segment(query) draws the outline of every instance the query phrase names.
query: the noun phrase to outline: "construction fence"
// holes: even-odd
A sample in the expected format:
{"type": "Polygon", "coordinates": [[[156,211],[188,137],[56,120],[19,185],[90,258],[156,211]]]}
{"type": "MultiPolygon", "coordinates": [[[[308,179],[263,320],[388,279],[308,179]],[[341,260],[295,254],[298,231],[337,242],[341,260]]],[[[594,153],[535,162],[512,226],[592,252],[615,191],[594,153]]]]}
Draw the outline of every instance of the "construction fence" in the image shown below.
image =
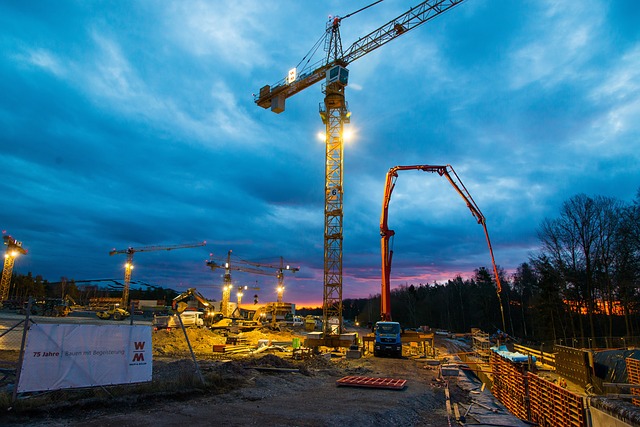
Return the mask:
{"type": "Polygon", "coordinates": [[[8,322],[7,325],[0,325],[0,389],[15,382],[15,375],[17,370],[19,355],[24,333],[24,320],[13,322],[8,322]]]}
{"type": "MultiPolygon", "coordinates": [[[[266,333],[260,330],[237,330],[231,327],[219,330],[192,327],[183,329],[179,327],[170,329],[152,330],[152,351],[154,363],[154,382],[156,381],[155,368],[177,361],[183,361],[185,366],[194,366],[197,370],[197,364],[215,361],[242,358],[249,356],[263,356],[269,352],[286,359],[302,360],[313,357],[310,349],[304,348],[304,339],[296,332],[284,330],[277,333],[266,333]]],[[[29,337],[29,329],[25,330],[26,315],[24,319],[1,320],[0,325],[0,390],[10,390],[13,386],[20,368],[19,361],[22,345],[27,342],[29,337]]],[[[119,322],[109,321],[103,325],[129,325],[129,320],[119,322]]],[[[39,319],[30,317],[29,324],[38,323],[39,319]]]]}

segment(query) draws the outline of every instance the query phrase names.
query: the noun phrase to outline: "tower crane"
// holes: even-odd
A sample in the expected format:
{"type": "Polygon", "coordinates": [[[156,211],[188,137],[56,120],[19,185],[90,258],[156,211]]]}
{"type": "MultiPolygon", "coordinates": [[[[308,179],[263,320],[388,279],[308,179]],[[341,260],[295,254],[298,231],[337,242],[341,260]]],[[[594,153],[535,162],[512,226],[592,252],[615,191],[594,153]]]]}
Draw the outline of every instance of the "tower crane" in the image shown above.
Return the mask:
{"type": "Polygon", "coordinates": [[[283,258],[280,256],[280,264],[268,264],[258,263],[242,260],[234,260],[232,265],[231,258],[232,250],[229,250],[224,264],[217,263],[212,259],[207,261],[207,265],[213,270],[219,268],[224,268],[225,272],[223,278],[223,291],[221,311],[223,316],[227,317],[231,314],[229,307],[230,294],[233,287],[231,280],[231,270],[263,275],[268,275],[272,276],[273,272],[266,270],[276,270],[276,275],[278,282],[278,303],[282,303],[282,294],[284,291],[284,271],[290,271],[293,273],[299,271],[299,267],[292,267],[289,265],[285,265],[283,258]]]}
{"type": "Polygon", "coordinates": [[[127,308],[129,300],[129,287],[131,279],[131,272],[134,267],[132,262],[133,260],[134,253],[139,252],[145,252],[165,250],[168,251],[178,249],[206,246],[206,241],[203,242],[184,244],[165,246],[150,246],[134,248],[130,247],[120,250],[112,249],[109,253],[110,256],[118,254],[126,254],[127,258],[125,265],[124,285],[123,287],[121,305],[127,308]]]}
{"type": "Polygon", "coordinates": [[[8,299],[14,263],[17,256],[27,254],[28,251],[22,247],[22,242],[19,241],[4,233],[3,238],[4,243],[7,247],[4,257],[5,257],[0,284],[0,308],[2,303],[8,299]]]}
{"type": "Polygon", "coordinates": [[[398,171],[411,170],[418,170],[431,173],[436,173],[440,176],[444,176],[458,194],[462,197],[473,216],[483,227],[492,263],[496,284],[496,291],[501,313],[503,330],[505,330],[504,310],[501,301],[501,284],[484,216],[451,165],[442,166],[426,165],[414,165],[410,166],[394,166],[387,171],[380,223],[382,266],[381,305],[381,320],[386,321],[391,321],[390,287],[390,274],[393,252],[389,247],[389,241],[396,233],[388,228],[388,209],[391,197],[398,175],[398,171]]]}
{"type": "MultiPolygon", "coordinates": [[[[244,291],[251,290],[259,291],[261,287],[255,286],[251,287],[247,285],[243,285],[245,286],[238,286],[237,289],[237,303],[238,307],[240,307],[242,302],[242,299],[244,295],[244,291]]],[[[255,296],[257,299],[257,294],[255,296]]]]}
{"type": "Polygon", "coordinates": [[[354,61],[413,29],[460,4],[464,0],[428,0],[422,2],[408,11],[354,42],[349,48],[343,51],[340,33],[340,25],[343,20],[379,2],[378,1],[343,17],[335,17],[329,20],[326,26],[324,37],[325,58],[311,65],[309,59],[300,72],[295,68],[290,70],[287,77],[271,86],[267,85],[263,86],[253,101],[259,106],[277,113],[283,112],[287,98],[323,80],[324,103],[320,105],[320,115],[326,127],[325,138],[324,268],[323,317],[323,329],[325,338],[343,331],[342,306],[343,200],[343,134],[344,124],[350,123],[350,114],[345,97],[345,89],[348,83],[348,71],[346,67],[354,61]]]}

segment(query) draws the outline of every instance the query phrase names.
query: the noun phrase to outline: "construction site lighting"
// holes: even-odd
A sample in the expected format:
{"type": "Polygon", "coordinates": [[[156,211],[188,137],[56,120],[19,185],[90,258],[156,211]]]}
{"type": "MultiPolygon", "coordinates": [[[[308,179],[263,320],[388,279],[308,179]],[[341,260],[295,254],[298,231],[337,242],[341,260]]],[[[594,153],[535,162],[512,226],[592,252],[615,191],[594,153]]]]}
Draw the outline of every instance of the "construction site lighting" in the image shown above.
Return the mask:
{"type": "Polygon", "coordinates": [[[355,138],[355,132],[351,129],[344,129],[342,134],[344,143],[345,142],[352,142],[355,138]]]}

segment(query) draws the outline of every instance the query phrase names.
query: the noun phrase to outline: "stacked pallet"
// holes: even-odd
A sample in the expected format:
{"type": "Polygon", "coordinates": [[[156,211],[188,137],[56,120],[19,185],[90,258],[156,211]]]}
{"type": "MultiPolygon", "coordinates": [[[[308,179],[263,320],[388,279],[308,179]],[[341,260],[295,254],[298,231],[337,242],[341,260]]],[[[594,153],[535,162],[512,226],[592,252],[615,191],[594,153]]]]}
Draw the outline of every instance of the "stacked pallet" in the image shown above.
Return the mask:
{"type": "Polygon", "coordinates": [[[584,398],[563,388],[532,373],[528,373],[530,412],[531,416],[530,420],[542,427],[551,427],[555,426],[572,427],[581,427],[586,426],[586,416],[584,398]]]}
{"type": "Polygon", "coordinates": [[[521,419],[528,419],[528,405],[527,398],[528,394],[527,385],[526,363],[514,363],[494,352],[491,352],[490,357],[491,370],[494,378],[491,392],[511,413],[521,419]]]}
{"type": "MultiPolygon", "coordinates": [[[[640,360],[635,359],[631,358],[625,358],[626,363],[628,378],[628,382],[631,384],[636,384],[640,385],[640,360]]],[[[631,393],[635,395],[640,395],[640,388],[635,388],[631,388],[631,393]]],[[[632,398],[633,405],[640,406],[640,398],[632,398]]]]}

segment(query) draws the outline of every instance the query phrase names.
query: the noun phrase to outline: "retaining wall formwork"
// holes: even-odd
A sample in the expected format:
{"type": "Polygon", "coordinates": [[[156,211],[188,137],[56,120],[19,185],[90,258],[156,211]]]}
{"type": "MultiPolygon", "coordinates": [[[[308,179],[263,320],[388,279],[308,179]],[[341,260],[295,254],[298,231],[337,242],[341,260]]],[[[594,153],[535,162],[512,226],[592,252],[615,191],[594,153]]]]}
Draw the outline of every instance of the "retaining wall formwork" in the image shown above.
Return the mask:
{"type": "Polygon", "coordinates": [[[532,372],[528,372],[528,364],[513,362],[492,351],[490,362],[494,379],[492,393],[509,411],[521,419],[536,423],[542,427],[553,427],[557,426],[570,427],[587,427],[586,408],[584,398],[538,376],[532,372]]]}

